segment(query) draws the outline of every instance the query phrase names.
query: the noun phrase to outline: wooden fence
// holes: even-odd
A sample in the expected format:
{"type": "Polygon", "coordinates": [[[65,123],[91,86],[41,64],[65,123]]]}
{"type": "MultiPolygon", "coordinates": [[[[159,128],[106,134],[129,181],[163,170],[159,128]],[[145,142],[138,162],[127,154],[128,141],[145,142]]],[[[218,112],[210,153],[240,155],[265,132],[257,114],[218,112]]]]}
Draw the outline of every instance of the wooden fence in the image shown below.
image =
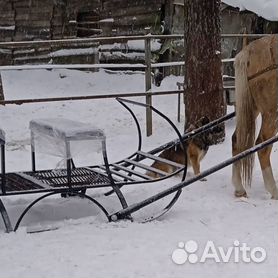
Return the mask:
{"type": "MultiPolygon", "coordinates": [[[[74,97],[52,98],[36,99],[28,100],[24,99],[16,100],[6,100],[0,101],[0,105],[7,104],[18,104],[40,102],[46,102],[72,100],[94,99],[129,96],[129,97],[136,96],[145,96],[147,105],[152,105],[152,96],[156,95],[175,94],[179,94],[178,99],[180,102],[180,95],[183,90],[180,85],[180,90],[163,92],[151,92],[152,78],[152,69],[162,67],[184,66],[184,61],[159,63],[151,63],[151,46],[152,40],[157,39],[163,40],[168,39],[174,40],[179,39],[183,39],[185,35],[176,35],[155,35],[133,36],[102,37],[77,39],[57,40],[23,41],[15,42],[0,42],[0,48],[16,49],[20,47],[37,47],[58,45],[60,46],[67,46],[70,44],[80,44],[98,42],[104,43],[107,42],[125,42],[133,40],[144,40],[145,48],[145,64],[98,64],[60,65],[44,64],[40,65],[0,66],[0,72],[4,70],[18,70],[51,69],[91,69],[102,68],[111,69],[115,68],[132,69],[137,68],[145,71],[145,93],[140,93],[136,92],[128,94],[110,94],[91,96],[78,96],[74,97]]],[[[221,39],[230,38],[259,38],[270,34],[222,34],[221,39]]],[[[146,109],[146,132],[147,136],[152,135],[152,111],[148,106],[146,109]]],[[[233,62],[233,57],[228,59],[223,59],[222,62],[227,63],[233,62]]],[[[225,89],[231,89],[234,87],[229,85],[223,88],[225,89]]],[[[178,103],[178,113],[180,113],[180,106],[178,103]]],[[[1,85],[1,75],[0,77],[0,87],[1,85]]]]}

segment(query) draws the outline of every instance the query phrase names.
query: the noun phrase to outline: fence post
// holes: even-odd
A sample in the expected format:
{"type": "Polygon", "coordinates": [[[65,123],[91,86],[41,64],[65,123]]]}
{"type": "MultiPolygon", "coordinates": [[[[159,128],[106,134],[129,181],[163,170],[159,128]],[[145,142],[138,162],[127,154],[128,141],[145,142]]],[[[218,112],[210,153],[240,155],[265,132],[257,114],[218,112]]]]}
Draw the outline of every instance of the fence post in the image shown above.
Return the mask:
{"type": "MultiPolygon", "coordinates": [[[[145,42],[145,63],[146,67],[145,72],[145,89],[146,93],[150,93],[146,96],[146,104],[148,105],[152,105],[151,87],[152,83],[151,76],[151,38],[147,36],[146,35],[145,42]]],[[[151,136],[152,134],[152,111],[148,106],[146,109],[146,132],[147,136],[151,136]]]]}
{"type": "Polygon", "coordinates": [[[4,100],[4,93],[2,84],[1,71],[0,72],[0,100],[4,100]]]}
{"type": "MultiPolygon", "coordinates": [[[[277,105],[276,111],[278,111],[278,68],[276,68],[276,107],[277,105]]],[[[275,59],[276,64],[278,64],[278,35],[276,35],[275,38],[275,51],[276,55],[275,59]]],[[[276,121],[277,129],[278,127],[278,121],[276,121]]]]}

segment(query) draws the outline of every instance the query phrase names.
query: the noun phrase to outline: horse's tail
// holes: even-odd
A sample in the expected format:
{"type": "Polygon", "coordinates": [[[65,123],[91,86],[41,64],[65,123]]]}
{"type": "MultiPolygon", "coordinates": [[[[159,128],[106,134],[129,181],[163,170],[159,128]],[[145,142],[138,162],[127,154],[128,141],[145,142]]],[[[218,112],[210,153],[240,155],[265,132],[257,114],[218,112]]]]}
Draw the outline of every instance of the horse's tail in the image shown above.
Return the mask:
{"type": "MultiPolygon", "coordinates": [[[[249,56],[249,52],[244,50],[236,56],[235,63],[235,83],[236,105],[236,148],[239,153],[255,145],[255,134],[256,126],[255,119],[254,115],[255,107],[254,101],[250,92],[247,72],[249,56]]],[[[244,186],[251,186],[253,168],[254,164],[254,155],[250,155],[245,158],[241,159],[237,164],[240,168],[242,181],[244,186]]]]}

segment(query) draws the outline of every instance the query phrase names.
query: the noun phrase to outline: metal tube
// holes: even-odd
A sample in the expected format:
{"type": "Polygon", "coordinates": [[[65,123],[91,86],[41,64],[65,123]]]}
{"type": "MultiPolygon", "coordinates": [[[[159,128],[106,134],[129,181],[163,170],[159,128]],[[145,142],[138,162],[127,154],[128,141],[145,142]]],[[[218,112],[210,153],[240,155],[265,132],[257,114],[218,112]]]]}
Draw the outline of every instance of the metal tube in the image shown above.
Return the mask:
{"type": "Polygon", "coordinates": [[[146,206],[167,196],[178,191],[187,186],[220,170],[247,156],[256,152],[278,141],[278,134],[268,140],[245,151],[209,169],[204,171],[198,175],[193,177],[186,181],[180,183],[174,186],[159,193],[148,198],[141,202],[132,205],[125,209],[119,211],[111,215],[111,218],[116,219],[121,219],[125,218],[125,216],[130,214],[146,206]]]}
{"type": "Polygon", "coordinates": [[[2,220],[3,219],[6,230],[7,233],[11,232],[13,230],[12,227],[11,222],[6,209],[1,199],[0,200],[0,212],[2,216],[2,220]]]}
{"type": "Polygon", "coordinates": [[[172,95],[180,93],[181,92],[177,90],[175,91],[169,91],[153,92],[145,93],[147,92],[135,93],[137,92],[131,93],[110,94],[98,95],[77,96],[67,97],[47,98],[30,99],[26,99],[10,100],[0,101],[0,105],[14,104],[19,105],[27,103],[34,103],[49,102],[70,101],[83,100],[104,99],[115,98],[120,97],[118,98],[127,97],[143,97],[149,95],[153,96],[166,95],[172,95]]]}
{"type": "Polygon", "coordinates": [[[5,146],[3,143],[1,146],[1,173],[2,177],[1,186],[1,190],[3,194],[6,194],[6,186],[5,188],[6,182],[5,165],[5,146]]]}
{"type": "MultiPolygon", "coordinates": [[[[154,39],[184,39],[184,34],[161,35],[153,35],[147,34],[149,35],[127,36],[106,37],[88,38],[71,39],[51,40],[30,41],[12,42],[0,42],[0,47],[17,47],[28,46],[32,45],[33,46],[38,45],[36,46],[45,45],[67,45],[70,43],[79,44],[99,42],[113,41],[144,40],[147,38],[154,39]]],[[[273,35],[271,34],[221,34],[221,38],[234,38],[243,37],[260,38],[266,36],[273,35]]]]}

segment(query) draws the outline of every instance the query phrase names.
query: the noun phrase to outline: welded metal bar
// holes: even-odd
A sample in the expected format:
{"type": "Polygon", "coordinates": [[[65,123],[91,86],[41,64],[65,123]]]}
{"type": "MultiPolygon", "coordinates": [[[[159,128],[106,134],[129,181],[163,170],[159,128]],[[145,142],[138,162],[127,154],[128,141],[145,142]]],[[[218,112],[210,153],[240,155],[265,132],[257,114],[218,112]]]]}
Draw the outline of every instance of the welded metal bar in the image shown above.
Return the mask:
{"type": "Polygon", "coordinates": [[[204,171],[198,175],[191,178],[165,190],[144,200],[144,201],[136,203],[132,205],[125,209],[119,211],[111,215],[111,218],[113,221],[125,218],[127,214],[129,215],[134,212],[139,210],[165,197],[182,189],[187,186],[208,176],[228,166],[241,159],[245,158],[245,157],[254,153],[268,146],[273,144],[278,141],[278,134],[268,140],[249,149],[231,158],[204,171]]]}
{"type": "Polygon", "coordinates": [[[71,178],[71,157],[70,142],[66,139],[64,140],[66,140],[65,144],[66,158],[66,163],[67,179],[67,184],[70,189],[72,189],[71,178]]]}
{"type": "Polygon", "coordinates": [[[5,145],[3,144],[1,144],[1,188],[2,194],[6,194],[6,178],[5,161],[5,145]]]}
{"type": "MultiPolygon", "coordinates": [[[[188,132],[183,135],[182,136],[182,140],[185,141],[195,137],[196,136],[211,129],[212,128],[231,119],[235,117],[235,112],[233,112],[231,113],[226,115],[207,124],[190,132],[188,132]]],[[[180,141],[176,139],[171,141],[152,150],[147,153],[151,154],[155,154],[167,148],[169,148],[178,144],[179,142],[180,141]]]]}
{"type": "Polygon", "coordinates": [[[178,104],[177,111],[178,109],[177,114],[177,121],[180,122],[181,118],[181,102],[180,101],[181,97],[181,93],[179,93],[178,96],[178,104]]]}
{"type": "Polygon", "coordinates": [[[131,115],[135,123],[137,130],[138,140],[138,144],[137,151],[140,151],[142,146],[142,133],[140,125],[138,120],[135,114],[124,102],[119,99],[116,100],[131,114],[131,115]]]}
{"type": "Polygon", "coordinates": [[[145,152],[140,151],[137,153],[146,158],[147,158],[151,159],[155,161],[158,161],[162,163],[170,165],[177,168],[182,168],[185,166],[183,165],[178,163],[171,160],[166,159],[161,157],[150,154],[145,152]]]}
{"type": "Polygon", "coordinates": [[[187,147],[185,143],[185,140],[183,140],[182,136],[175,124],[171,121],[169,117],[168,117],[163,113],[158,110],[151,105],[145,104],[140,102],[134,101],[127,99],[117,98],[117,100],[121,100],[120,101],[132,104],[145,107],[148,107],[158,115],[164,119],[174,130],[178,137],[177,144],[179,143],[182,148],[185,162],[183,175],[182,180],[184,180],[186,176],[187,170],[187,155],[186,151],[187,147]]]}
{"type": "Polygon", "coordinates": [[[134,165],[139,168],[149,171],[153,172],[162,176],[167,176],[168,174],[168,173],[153,167],[140,163],[134,160],[128,159],[123,160],[128,163],[130,165],[134,165]]]}
{"type": "Polygon", "coordinates": [[[36,170],[36,163],[35,148],[35,140],[34,133],[32,130],[30,135],[31,137],[31,163],[32,171],[35,172],[36,170]]]}
{"type": "MultiPolygon", "coordinates": [[[[70,43],[75,44],[89,43],[100,42],[122,41],[135,40],[145,40],[146,38],[157,39],[184,39],[184,34],[161,35],[153,35],[147,34],[149,35],[125,36],[104,37],[88,38],[71,39],[51,40],[28,41],[12,42],[0,42],[0,47],[20,47],[24,46],[57,45],[69,45],[70,43]]],[[[272,35],[273,34],[221,34],[221,38],[237,38],[244,37],[259,38],[272,35]]]]}
{"type": "Polygon", "coordinates": [[[104,166],[106,170],[106,172],[111,184],[111,186],[116,194],[123,208],[127,208],[128,206],[126,200],[123,195],[121,191],[119,186],[115,184],[114,180],[112,176],[110,167],[109,166],[108,158],[106,148],[106,142],[104,138],[102,141],[102,151],[104,162],[104,166]]]}
{"type": "Polygon", "coordinates": [[[13,230],[10,219],[8,215],[7,211],[1,199],[0,200],[0,212],[2,216],[2,220],[3,219],[6,230],[7,233],[11,232],[13,230]]]}
{"type": "MultiPolygon", "coordinates": [[[[136,182],[139,181],[130,176],[122,173],[116,170],[110,169],[110,172],[113,174],[123,178],[126,180],[128,180],[136,182]]],[[[103,170],[106,170],[106,168],[107,167],[103,166],[98,167],[103,170]]]]}
{"type": "Polygon", "coordinates": [[[37,70],[46,69],[50,70],[55,69],[85,69],[85,70],[90,69],[126,69],[124,70],[131,69],[139,69],[143,70],[147,67],[143,64],[39,64],[35,65],[14,65],[0,66],[0,71],[4,71],[23,70],[37,70]]]}
{"type": "Polygon", "coordinates": [[[145,92],[138,93],[136,92],[132,93],[128,93],[106,94],[92,95],[80,96],[64,97],[48,98],[26,99],[10,100],[0,101],[0,105],[14,104],[19,105],[27,103],[33,103],[50,102],[69,101],[86,100],[103,99],[129,97],[144,97],[150,94],[153,96],[166,95],[172,95],[180,93],[181,92],[177,90],[175,91],[170,91],[152,92],[147,93],[145,92]]]}
{"type": "MultiPolygon", "coordinates": [[[[146,107],[148,106],[151,110],[164,119],[174,130],[178,137],[178,141],[180,145],[183,152],[184,158],[184,163],[182,181],[184,181],[185,180],[187,172],[187,162],[188,164],[187,155],[187,143],[182,140],[182,136],[175,124],[171,121],[169,117],[168,117],[157,109],[152,106],[153,105],[146,104],[145,108],[146,107]]],[[[170,202],[164,209],[164,211],[166,211],[170,209],[177,200],[179,197],[182,191],[182,189],[178,189],[173,198],[170,202]]],[[[117,217],[115,214],[111,216],[111,220],[114,221],[118,218],[117,217]]],[[[127,213],[126,215],[125,213],[125,218],[131,218],[131,214],[127,213]]],[[[138,102],[134,102],[133,104],[137,104],[138,106],[138,102]]]]}
{"type": "Polygon", "coordinates": [[[16,47],[31,46],[52,45],[67,45],[67,46],[71,43],[75,45],[78,44],[102,42],[103,43],[107,42],[111,43],[111,41],[118,41],[139,40],[144,40],[148,38],[153,39],[181,39],[185,36],[183,34],[179,35],[180,34],[176,34],[172,35],[152,35],[122,36],[106,37],[86,38],[72,39],[50,40],[29,41],[11,42],[0,42],[0,47],[16,47]]]}
{"type": "MultiPolygon", "coordinates": [[[[209,123],[203,126],[192,131],[188,132],[181,136],[183,141],[185,141],[211,129],[212,128],[235,117],[235,112],[231,112],[233,113],[228,114],[209,123]]],[[[150,151],[147,152],[150,154],[155,154],[167,148],[169,148],[179,143],[179,139],[175,139],[150,151]]],[[[128,99],[116,98],[119,101],[128,103],[133,104],[139,106],[146,107],[146,104],[144,103],[128,99]]]]}
{"type": "MultiPolygon", "coordinates": [[[[153,68],[166,67],[184,66],[186,62],[182,61],[178,61],[180,62],[170,62],[156,63],[152,63],[147,67],[146,65],[142,64],[49,64],[27,65],[12,65],[0,66],[0,71],[4,71],[25,70],[37,70],[46,69],[50,70],[55,69],[78,69],[76,70],[85,69],[118,69],[116,70],[125,69],[123,70],[131,69],[144,70],[148,69],[149,70],[153,68]]],[[[225,59],[221,59],[222,63],[229,63],[234,62],[234,58],[229,58],[225,59]]]]}
{"type": "Polygon", "coordinates": [[[144,174],[128,168],[128,167],[123,166],[118,164],[114,164],[110,165],[113,166],[113,167],[126,172],[142,178],[146,180],[151,180],[153,179],[149,176],[144,174]]]}

